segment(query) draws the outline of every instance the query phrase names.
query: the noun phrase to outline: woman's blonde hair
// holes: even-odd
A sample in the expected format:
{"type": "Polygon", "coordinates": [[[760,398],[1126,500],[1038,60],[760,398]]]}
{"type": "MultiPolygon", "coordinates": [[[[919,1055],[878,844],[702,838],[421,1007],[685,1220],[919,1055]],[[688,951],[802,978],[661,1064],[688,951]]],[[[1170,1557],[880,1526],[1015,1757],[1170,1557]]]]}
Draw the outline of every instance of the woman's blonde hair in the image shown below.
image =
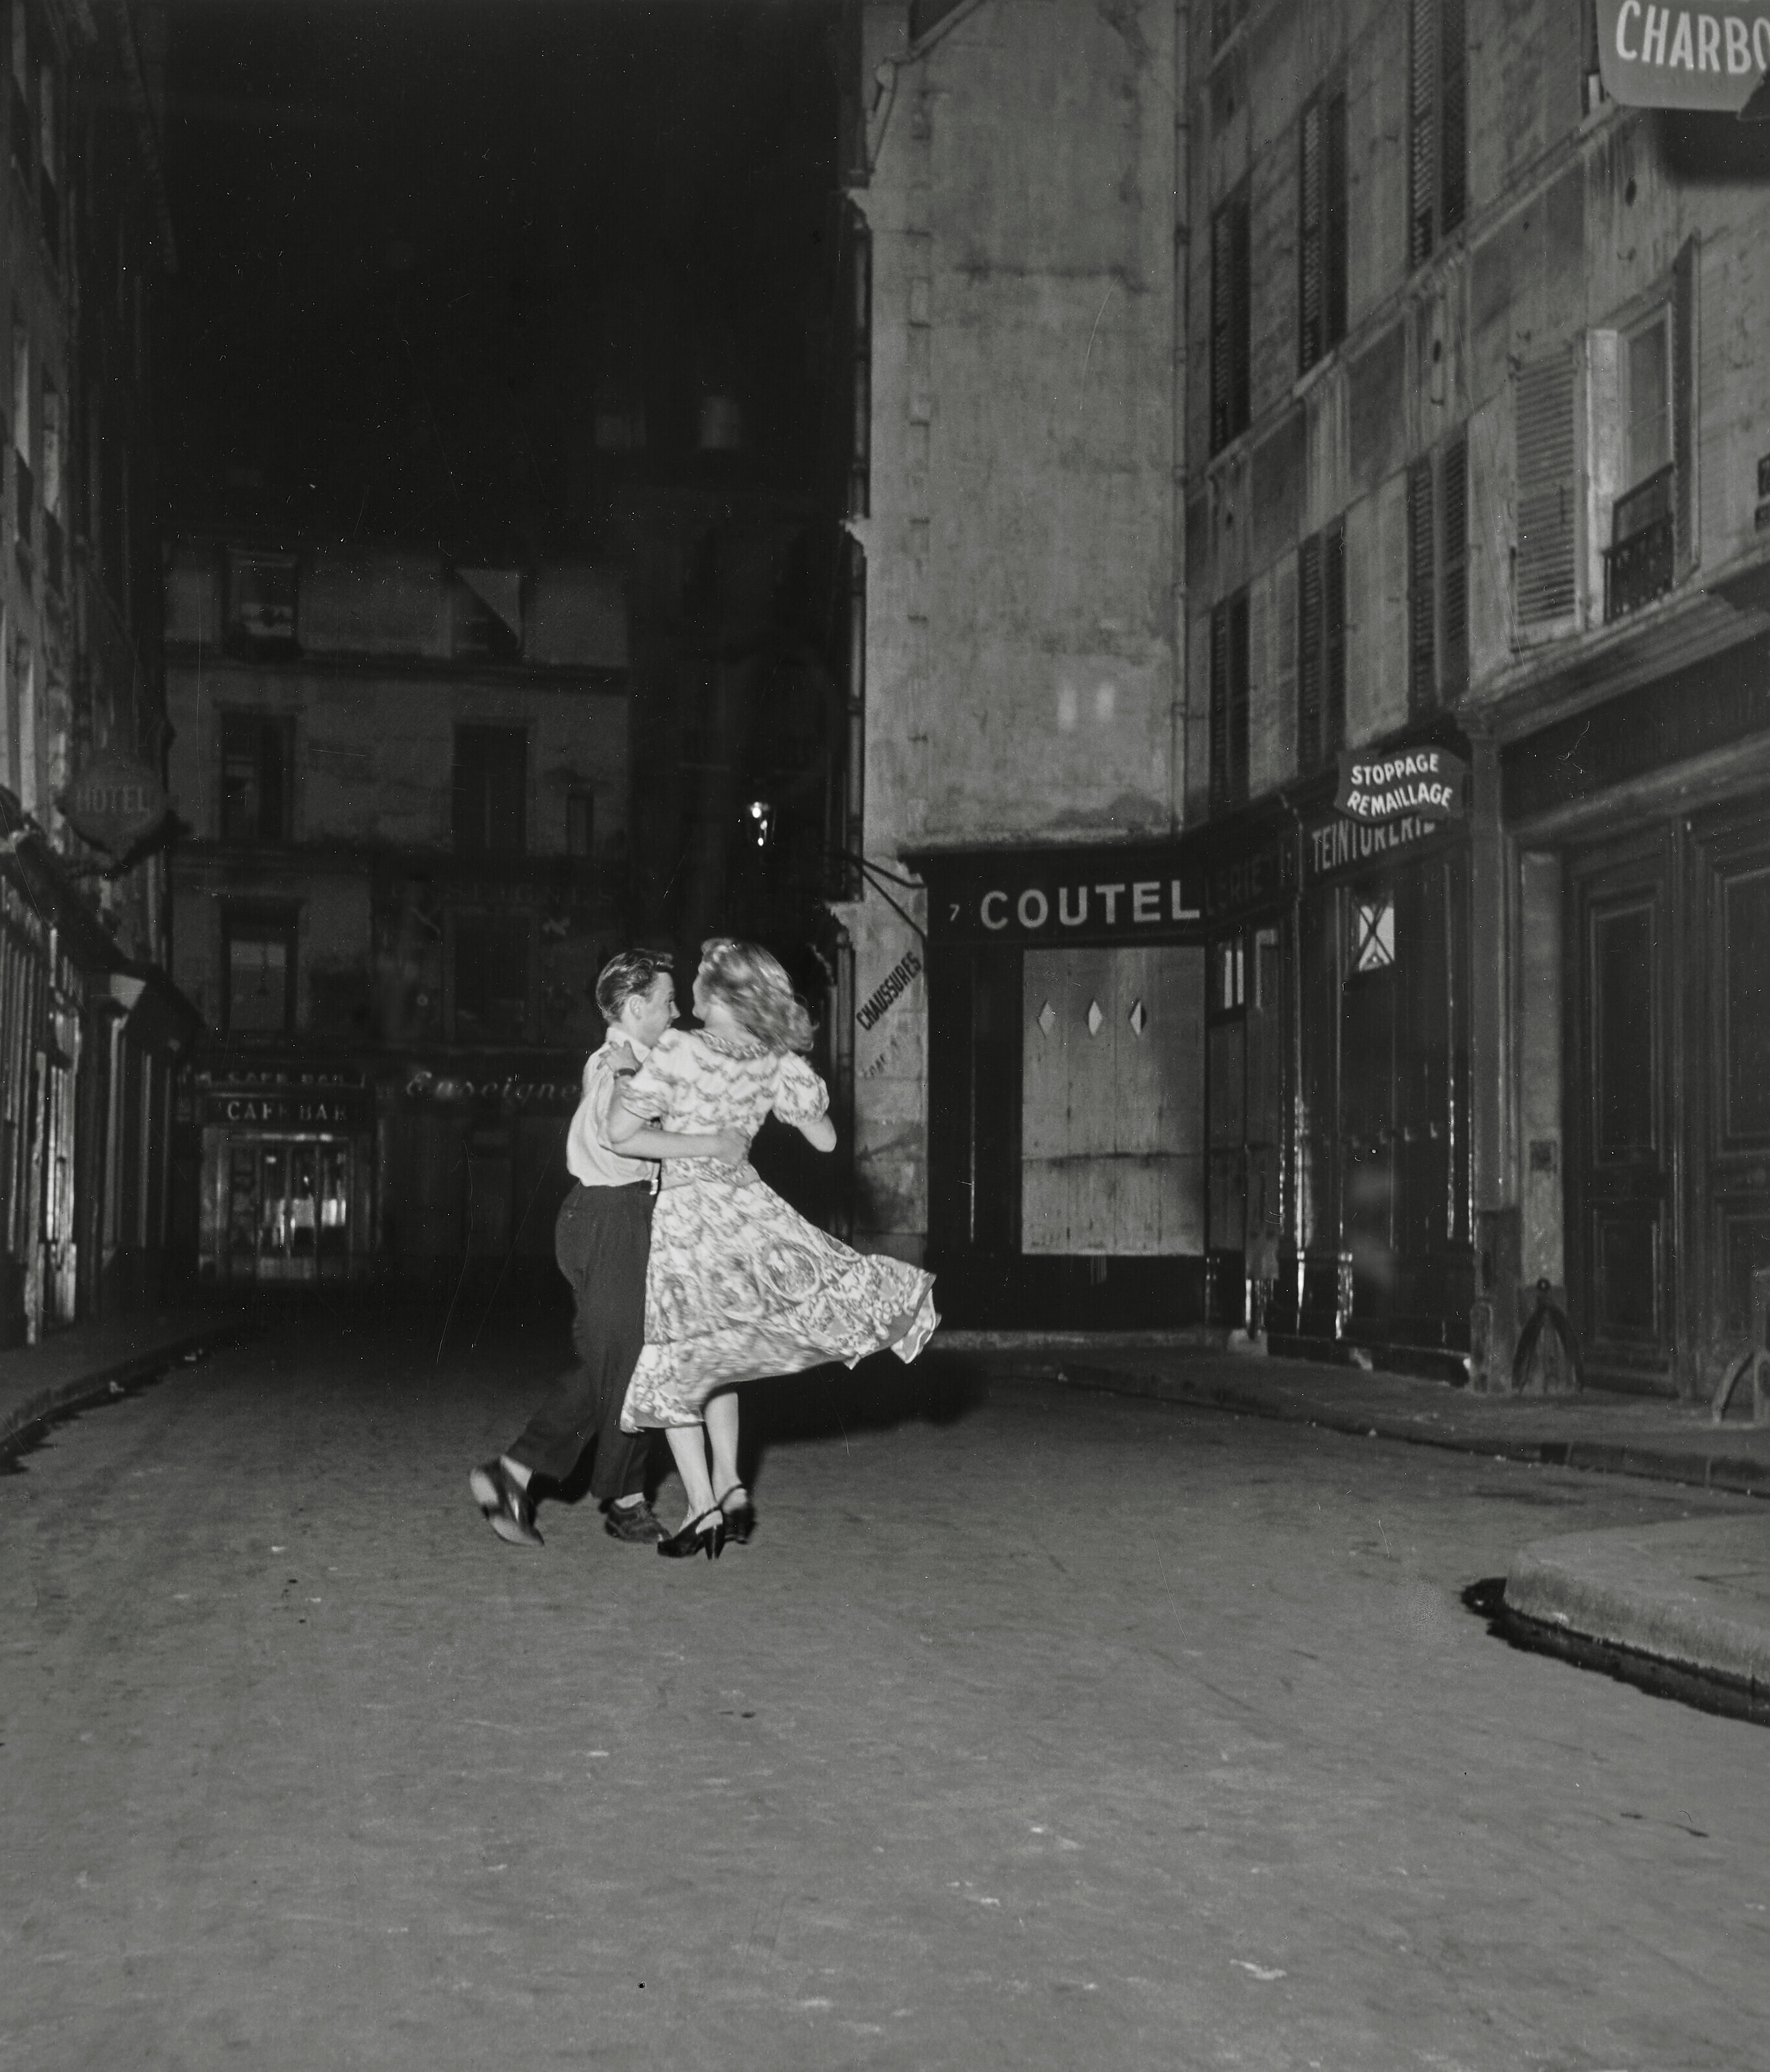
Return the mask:
{"type": "Polygon", "coordinates": [[[808,1052],[813,1045],[813,1027],[806,1005],[795,992],[786,970],[772,954],[755,944],[717,936],[703,941],[698,976],[710,997],[722,1004],[748,1034],[775,1051],[808,1052]]]}

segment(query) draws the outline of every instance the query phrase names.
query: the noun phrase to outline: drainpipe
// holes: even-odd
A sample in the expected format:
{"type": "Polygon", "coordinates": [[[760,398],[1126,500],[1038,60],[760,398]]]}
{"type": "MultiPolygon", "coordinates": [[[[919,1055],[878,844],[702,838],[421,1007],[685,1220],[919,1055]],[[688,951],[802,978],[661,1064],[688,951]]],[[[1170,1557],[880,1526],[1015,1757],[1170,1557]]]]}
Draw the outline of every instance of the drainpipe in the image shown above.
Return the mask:
{"type": "Polygon", "coordinates": [[[1175,0],[1173,22],[1174,174],[1171,485],[1172,635],[1174,675],[1170,712],[1169,773],[1171,826],[1177,831],[1183,817],[1187,750],[1188,603],[1186,565],[1187,444],[1190,228],[1189,152],[1190,149],[1189,82],[1190,6],[1188,0],[1175,0]]]}

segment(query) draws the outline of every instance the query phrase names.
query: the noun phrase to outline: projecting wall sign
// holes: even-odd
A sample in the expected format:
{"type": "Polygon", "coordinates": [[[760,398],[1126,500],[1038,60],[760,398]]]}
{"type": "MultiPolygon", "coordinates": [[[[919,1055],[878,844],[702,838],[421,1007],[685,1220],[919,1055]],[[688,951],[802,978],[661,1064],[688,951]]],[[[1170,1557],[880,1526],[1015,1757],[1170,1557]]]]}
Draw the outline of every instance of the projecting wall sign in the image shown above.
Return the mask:
{"type": "Polygon", "coordinates": [[[1412,817],[1433,822],[1463,817],[1467,766],[1461,758],[1439,746],[1425,746],[1373,756],[1362,751],[1341,750],[1336,809],[1349,818],[1368,824],[1393,822],[1412,817]]]}
{"type": "Polygon", "coordinates": [[[156,774],[148,764],[134,757],[108,753],[99,755],[76,776],[56,801],[60,811],[80,837],[114,856],[121,856],[158,826],[169,809],[167,795],[156,774]]]}

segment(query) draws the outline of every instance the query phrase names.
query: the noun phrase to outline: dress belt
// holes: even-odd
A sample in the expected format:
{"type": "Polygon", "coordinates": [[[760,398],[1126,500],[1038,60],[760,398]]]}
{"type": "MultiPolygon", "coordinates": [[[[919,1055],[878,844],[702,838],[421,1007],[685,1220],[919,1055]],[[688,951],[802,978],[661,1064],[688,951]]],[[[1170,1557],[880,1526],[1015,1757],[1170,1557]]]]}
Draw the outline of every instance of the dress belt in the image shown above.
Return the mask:
{"type": "Polygon", "coordinates": [[[660,1190],[669,1190],[717,1177],[735,1186],[747,1187],[758,1184],[760,1178],[748,1162],[734,1166],[710,1157],[670,1161],[664,1165],[660,1190]]]}

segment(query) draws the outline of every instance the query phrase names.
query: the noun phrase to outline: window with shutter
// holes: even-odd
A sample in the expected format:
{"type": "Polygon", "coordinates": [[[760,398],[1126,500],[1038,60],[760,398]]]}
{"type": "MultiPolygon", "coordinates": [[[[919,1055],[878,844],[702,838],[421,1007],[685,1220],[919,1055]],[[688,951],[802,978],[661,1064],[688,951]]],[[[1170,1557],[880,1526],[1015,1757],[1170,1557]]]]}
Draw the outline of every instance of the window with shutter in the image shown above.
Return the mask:
{"type": "Polygon", "coordinates": [[[1304,774],[1316,768],[1323,759],[1323,627],[1322,582],[1322,538],[1319,534],[1301,542],[1299,562],[1298,767],[1304,774]]]}
{"type": "Polygon", "coordinates": [[[1311,100],[1303,112],[1299,144],[1299,368],[1305,372],[1344,337],[1346,317],[1346,124],[1344,94],[1322,92],[1311,100]]]}
{"type": "Polygon", "coordinates": [[[1465,0],[1410,0],[1409,264],[1418,266],[1464,219],[1467,209],[1467,49],[1465,0]]]}
{"type": "Polygon", "coordinates": [[[1211,636],[1210,795],[1212,812],[1220,812],[1245,802],[1248,790],[1249,753],[1249,619],[1248,593],[1245,590],[1213,608],[1211,636]]]}
{"type": "Polygon", "coordinates": [[[1697,242],[1693,237],[1681,248],[1673,266],[1672,307],[1672,437],[1676,487],[1675,506],[1676,571],[1679,578],[1687,575],[1699,561],[1696,488],[1696,375],[1698,356],[1697,242]]]}
{"type": "Polygon", "coordinates": [[[1299,564],[1298,767],[1303,774],[1320,767],[1336,753],[1344,739],[1345,631],[1344,523],[1337,521],[1301,544],[1299,564]]]}
{"type": "Polygon", "coordinates": [[[1250,364],[1251,278],[1248,191],[1245,185],[1218,209],[1212,224],[1212,282],[1211,442],[1213,453],[1245,429],[1249,421],[1251,395],[1250,364]]]}
{"type": "Polygon", "coordinates": [[[1573,360],[1569,350],[1563,348],[1519,368],[1515,380],[1516,542],[1513,555],[1515,618],[1520,629],[1550,624],[1572,614],[1576,601],[1574,502],[1576,491],[1573,360]]]}
{"type": "Polygon", "coordinates": [[[1458,434],[1444,448],[1440,467],[1440,498],[1442,514],[1442,652],[1439,689],[1447,703],[1456,699],[1467,689],[1469,673],[1467,593],[1467,444],[1466,434],[1458,434]]]}
{"type": "Polygon", "coordinates": [[[1414,462],[1410,467],[1407,487],[1409,671],[1410,705],[1417,711],[1430,707],[1435,698],[1435,506],[1433,469],[1430,456],[1414,462]]]}

